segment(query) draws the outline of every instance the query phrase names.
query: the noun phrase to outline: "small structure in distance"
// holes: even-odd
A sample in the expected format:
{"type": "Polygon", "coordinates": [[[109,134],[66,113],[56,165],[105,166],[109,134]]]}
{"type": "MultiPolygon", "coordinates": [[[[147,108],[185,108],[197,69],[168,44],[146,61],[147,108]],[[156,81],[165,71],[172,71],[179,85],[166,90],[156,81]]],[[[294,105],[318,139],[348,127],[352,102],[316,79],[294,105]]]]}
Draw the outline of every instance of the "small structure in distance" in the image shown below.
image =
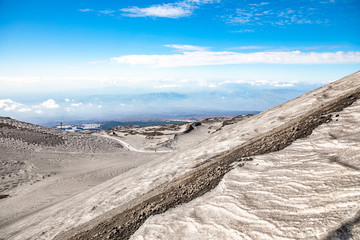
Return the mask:
{"type": "Polygon", "coordinates": [[[89,131],[99,131],[101,126],[101,124],[96,124],[92,123],[88,124],[79,124],[69,125],[71,124],[66,125],[62,125],[62,123],[59,123],[61,124],[55,127],[58,129],[60,129],[65,130],[71,132],[89,131]]]}

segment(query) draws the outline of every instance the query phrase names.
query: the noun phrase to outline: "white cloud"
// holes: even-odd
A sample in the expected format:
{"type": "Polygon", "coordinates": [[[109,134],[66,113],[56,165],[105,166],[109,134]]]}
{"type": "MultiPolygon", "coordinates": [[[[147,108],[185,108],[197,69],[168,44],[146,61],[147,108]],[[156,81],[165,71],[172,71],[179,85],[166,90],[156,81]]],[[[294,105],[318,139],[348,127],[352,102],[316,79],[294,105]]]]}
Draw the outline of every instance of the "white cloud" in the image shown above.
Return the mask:
{"type": "Polygon", "coordinates": [[[181,86],[176,84],[165,84],[161,85],[157,85],[153,87],[155,88],[159,88],[157,89],[166,88],[181,88],[181,86]]]}
{"type": "Polygon", "coordinates": [[[157,82],[160,80],[167,81],[167,79],[165,78],[160,79],[157,77],[116,77],[116,79],[109,79],[99,80],[100,85],[106,87],[123,87],[127,85],[142,85],[148,83],[157,82]]]}
{"type": "Polygon", "coordinates": [[[178,49],[176,50],[189,51],[205,51],[209,49],[209,47],[205,47],[189,45],[172,44],[168,45],[163,45],[170,48],[178,49]]]}
{"type": "Polygon", "coordinates": [[[282,8],[278,8],[272,3],[268,2],[264,2],[257,4],[253,4],[241,5],[241,7],[235,9],[235,12],[229,14],[223,17],[228,23],[236,25],[240,25],[255,26],[262,27],[270,25],[277,26],[284,26],[296,24],[328,24],[328,16],[325,16],[321,10],[322,6],[315,1],[311,2],[311,7],[306,8],[299,6],[289,4],[287,8],[285,4],[282,8]]]}
{"type": "Polygon", "coordinates": [[[10,99],[1,99],[0,102],[0,110],[10,111],[14,110],[22,105],[22,104],[16,102],[10,99]]]}
{"type": "Polygon", "coordinates": [[[239,47],[233,47],[229,49],[247,50],[262,49],[269,48],[265,46],[241,46],[239,47]]]}
{"type": "Polygon", "coordinates": [[[25,112],[29,112],[33,110],[34,109],[39,109],[34,112],[40,114],[44,112],[39,108],[45,108],[50,109],[59,108],[59,105],[52,99],[45,101],[38,105],[32,106],[32,108],[24,104],[14,101],[10,99],[0,99],[0,110],[9,111],[25,112]]]}
{"type": "Polygon", "coordinates": [[[87,8],[83,9],[79,9],[80,12],[90,12],[94,10],[92,9],[87,8]]]}
{"type": "Polygon", "coordinates": [[[74,107],[78,107],[82,105],[81,101],[80,103],[71,103],[70,105],[74,107]]]}
{"type": "Polygon", "coordinates": [[[210,83],[204,79],[198,79],[197,82],[198,86],[205,87],[214,88],[218,86],[214,83],[210,83]]]}
{"type": "Polygon", "coordinates": [[[288,82],[284,82],[265,80],[227,80],[219,83],[217,84],[220,86],[226,84],[247,84],[254,85],[258,86],[267,85],[275,87],[291,87],[295,86],[296,81],[288,82]]]}
{"type": "Polygon", "coordinates": [[[331,0],[327,1],[321,1],[318,3],[324,4],[335,3],[335,0],[331,0]]]}
{"type": "Polygon", "coordinates": [[[8,106],[8,105],[13,103],[14,102],[10,99],[0,99],[0,109],[2,109],[8,106]]]}
{"type": "Polygon", "coordinates": [[[251,83],[255,82],[253,81],[237,80],[225,80],[227,81],[223,81],[218,84],[218,85],[231,84],[233,83],[238,84],[251,83]]]}
{"type": "Polygon", "coordinates": [[[55,100],[51,99],[49,99],[43,102],[39,105],[37,106],[49,109],[55,109],[61,107],[57,104],[56,104],[55,100]]]}
{"type": "Polygon", "coordinates": [[[115,12],[116,11],[112,10],[108,9],[109,10],[103,10],[99,11],[99,13],[106,14],[111,14],[115,12]]]}
{"type": "MultiPolygon", "coordinates": [[[[171,18],[175,18],[186,17],[192,15],[194,10],[203,4],[211,3],[215,2],[219,2],[221,0],[184,0],[176,2],[152,5],[147,7],[143,7],[133,6],[125,8],[119,9],[123,16],[132,17],[154,17],[171,18]]],[[[103,14],[113,16],[116,11],[111,9],[101,10],[95,10],[88,8],[80,9],[78,10],[84,12],[95,12],[99,14],[97,15],[103,14]]]]}
{"type": "Polygon", "coordinates": [[[250,29],[245,29],[241,30],[232,31],[230,32],[237,33],[247,33],[254,32],[254,30],[250,29]]]}
{"type": "Polygon", "coordinates": [[[336,45],[317,45],[319,46],[315,46],[297,47],[286,47],[278,48],[274,51],[286,51],[303,50],[307,51],[310,50],[315,50],[322,49],[322,51],[326,51],[324,50],[331,51],[332,49],[347,48],[349,47],[345,45],[344,46],[336,45]]]}
{"type": "Polygon", "coordinates": [[[32,111],[32,109],[27,107],[23,107],[18,110],[20,112],[27,112],[32,111]]]}
{"type": "Polygon", "coordinates": [[[253,11],[249,11],[241,9],[237,9],[237,11],[236,16],[229,16],[227,20],[228,20],[229,23],[246,24],[252,22],[250,23],[254,22],[252,20],[254,16],[254,15],[253,11]]]}
{"type": "Polygon", "coordinates": [[[259,6],[270,4],[267,2],[262,2],[258,4],[255,3],[251,4],[248,5],[250,6],[260,7],[259,6]]]}
{"type": "Polygon", "coordinates": [[[91,61],[87,63],[89,64],[97,64],[106,63],[109,61],[105,60],[101,60],[97,61],[91,61]]]}
{"type": "Polygon", "coordinates": [[[276,83],[274,84],[273,85],[273,86],[278,87],[292,87],[295,85],[291,83],[276,83]]]}
{"type": "Polygon", "coordinates": [[[143,8],[135,7],[120,9],[126,14],[122,14],[125,16],[132,17],[155,17],[176,18],[185,17],[192,14],[192,11],[189,9],[177,6],[175,6],[171,4],[163,4],[165,5],[150,6],[152,7],[143,8]]]}
{"type": "Polygon", "coordinates": [[[243,53],[225,51],[221,52],[203,51],[197,51],[193,52],[184,52],[180,54],[162,55],[126,55],[124,56],[111,58],[112,61],[122,64],[137,65],[141,65],[153,67],[178,67],[195,66],[218,65],[241,64],[255,64],[259,63],[272,64],[330,64],[353,63],[360,63],[360,52],[323,52],[325,53],[292,51],[286,52],[265,52],[243,53]]]}
{"type": "Polygon", "coordinates": [[[194,10],[199,7],[199,5],[216,2],[219,0],[185,0],[174,3],[172,3],[157,5],[153,5],[149,7],[141,8],[134,6],[135,7],[124,8],[120,10],[124,12],[123,16],[134,17],[154,17],[175,18],[186,17],[192,15],[194,10]]]}
{"type": "Polygon", "coordinates": [[[217,85],[213,83],[209,83],[211,84],[208,84],[208,87],[212,88],[216,88],[217,86],[217,85]]]}
{"type": "Polygon", "coordinates": [[[26,107],[27,106],[23,104],[12,100],[10,99],[0,99],[0,110],[3,110],[7,112],[9,111],[13,111],[24,112],[31,111],[31,109],[26,107]]]}
{"type": "Polygon", "coordinates": [[[66,98],[65,97],[65,102],[70,102],[70,99],[66,98]]]}

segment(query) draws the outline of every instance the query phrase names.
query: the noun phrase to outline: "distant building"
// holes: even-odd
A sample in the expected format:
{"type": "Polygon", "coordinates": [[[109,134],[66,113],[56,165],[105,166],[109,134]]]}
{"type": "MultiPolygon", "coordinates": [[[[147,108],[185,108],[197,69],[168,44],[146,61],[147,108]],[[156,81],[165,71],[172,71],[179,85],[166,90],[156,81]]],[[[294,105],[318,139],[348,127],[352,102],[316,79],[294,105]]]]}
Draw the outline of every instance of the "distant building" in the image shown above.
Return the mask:
{"type": "Polygon", "coordinates": [[[97,131],[95,130],[100,130],[101,124],[78,124],[74,125],[62,125],[56,126],[56,128],[64,130],[71,132],[87,131],[92,130],[97,131]]]}
{"type": "Polygon", "coordinates": [[[101,125],[102,124],[82,124],[82,128],[85,130],[86,128],[86,130],[91,129],[99,129],[101,125]]]}
{"type": "Polygon", "coordinates": [[[62,125],[60,126],[56,126],[56,128],[63,129],[71,129],[72,127],[72,125],[62,125]]]}

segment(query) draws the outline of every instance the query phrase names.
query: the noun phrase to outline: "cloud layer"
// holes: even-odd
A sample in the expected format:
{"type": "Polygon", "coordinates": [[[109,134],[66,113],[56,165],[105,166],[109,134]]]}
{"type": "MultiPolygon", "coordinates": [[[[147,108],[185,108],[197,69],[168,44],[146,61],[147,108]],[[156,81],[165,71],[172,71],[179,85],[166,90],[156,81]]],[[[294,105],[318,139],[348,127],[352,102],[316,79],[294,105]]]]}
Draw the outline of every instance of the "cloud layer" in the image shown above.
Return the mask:
{"type": "Polygon", "coordinates": [[[126,55],[124,56],[111,58],[111,60],[120,64],[139,65],[154,67],[177,67],[198,66],[217,65],[240,64],[255,64],[259,63],[266,64],[333,64],[356,63],[360,63],[360,52],[327,52],[323,53],[294,51],[282,52],[264,52],[242,53],[227,51],[216,52],[212,51],[196,51],[194,52],[184,52],[180,54],[160,55],[126,55]]]}

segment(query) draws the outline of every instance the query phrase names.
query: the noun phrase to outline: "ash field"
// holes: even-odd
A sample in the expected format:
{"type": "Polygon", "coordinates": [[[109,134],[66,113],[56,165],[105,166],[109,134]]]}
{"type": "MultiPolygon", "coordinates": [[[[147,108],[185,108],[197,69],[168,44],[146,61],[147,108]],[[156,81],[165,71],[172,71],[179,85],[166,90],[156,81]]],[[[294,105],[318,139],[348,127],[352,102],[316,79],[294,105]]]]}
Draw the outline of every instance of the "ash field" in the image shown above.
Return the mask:
{"type": "Polygon", "coordinates": [[[257,115],[248,115],[231,118],[210,118],[196,122],[139,128],[131,127],[120,127],[96,133],[72,133],[61,130],[42,127],[4,117],[0,118],[0,206],[0,239],[198,239],[360,239],[360,71],[257,115]]]}

